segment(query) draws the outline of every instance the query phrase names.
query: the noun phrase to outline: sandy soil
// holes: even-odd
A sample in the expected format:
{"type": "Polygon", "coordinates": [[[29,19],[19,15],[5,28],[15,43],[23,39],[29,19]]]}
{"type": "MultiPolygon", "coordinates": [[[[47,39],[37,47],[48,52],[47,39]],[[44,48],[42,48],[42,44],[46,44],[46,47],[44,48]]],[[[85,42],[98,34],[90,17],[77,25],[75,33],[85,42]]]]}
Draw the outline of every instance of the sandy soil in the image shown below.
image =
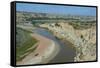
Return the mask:
{"type": "Polygon", "coordinates": [[[30,35],[35,38],[39,41],[37,44],[38,46],[36,50],[27,56],[21,61],[17,62],[17,65],[21,65],[34,64],[40,64],[47,63],[50,59],[51,57],[51,59],[55,56],[51,56],[54,54],[55,55],[58,53],[59,49],[56,44],[56,46],[55,47],[55,43],[51,40],[38,34],[33,33],[33,34],[30,35]]]}

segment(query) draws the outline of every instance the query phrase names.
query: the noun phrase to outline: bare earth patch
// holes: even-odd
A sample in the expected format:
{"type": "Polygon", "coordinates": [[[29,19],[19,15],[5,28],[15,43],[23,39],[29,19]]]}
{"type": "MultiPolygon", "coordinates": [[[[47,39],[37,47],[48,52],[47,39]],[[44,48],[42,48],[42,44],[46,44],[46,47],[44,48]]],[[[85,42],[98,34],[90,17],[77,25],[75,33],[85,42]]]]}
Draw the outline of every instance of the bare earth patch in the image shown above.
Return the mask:
{"type": "Polygon", "coordinates": [[[21,65],[32,64],[42,64],[46,63],[50,60],[57,54],[59,49],[57,48],[59,47],[55,46],[55,43],[51,40],[38,34],[33,33],[33,34],[30,35],[39,41],[36,45],[38,45],[37,49],[33,52],[27,56],[21,61],[17,62],[17,65],[21,65]],[[55,50],[56,50],[56,51],[55,52],[55,50]]]}

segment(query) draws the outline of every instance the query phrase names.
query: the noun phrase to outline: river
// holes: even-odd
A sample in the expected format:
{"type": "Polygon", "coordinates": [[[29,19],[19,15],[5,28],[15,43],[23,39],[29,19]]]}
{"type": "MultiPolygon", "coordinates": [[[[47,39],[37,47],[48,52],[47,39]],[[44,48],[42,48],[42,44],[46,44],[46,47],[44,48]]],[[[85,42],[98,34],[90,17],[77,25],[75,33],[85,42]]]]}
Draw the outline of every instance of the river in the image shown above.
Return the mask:
{"type": "Polygon", "coordinates": [[[73,48],[71,43],[66,41],[66,44],[60,40],[56,38],[53,34],[46,29],[41,28],[37,28],[32,31],[36,33],[37,33],[43,36],[53,40],[56,44],[57,43],[60,48],[60,51],[58,53],[53,59],[48,62],[51,63],[61,63],[70,62],[74,62],[74,57],[76,56],[76,52],[74,48],[73,48]]]}

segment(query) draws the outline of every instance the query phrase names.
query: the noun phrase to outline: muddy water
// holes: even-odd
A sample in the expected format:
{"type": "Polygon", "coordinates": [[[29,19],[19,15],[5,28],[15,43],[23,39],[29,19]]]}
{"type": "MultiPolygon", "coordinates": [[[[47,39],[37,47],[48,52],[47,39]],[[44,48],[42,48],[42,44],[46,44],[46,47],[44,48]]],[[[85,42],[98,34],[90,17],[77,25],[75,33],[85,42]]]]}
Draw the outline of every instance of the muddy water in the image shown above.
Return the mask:
{"type": "Polygon", "coordinates": [[[56,44],[57,43],[60,48],[60,49],[59,53],[48,63],[59,63],[70,62],[74,62],[74,57],[76,56],[76,52],[74,48],[73,49],[72,44],[66,41],[67,42],[64,42],[56,38],[52,33],[45,29],[41,28],[36,28],[36,29],[32,31],[36,33],[37,33],[43,36],[53,40],[56,44]]]}

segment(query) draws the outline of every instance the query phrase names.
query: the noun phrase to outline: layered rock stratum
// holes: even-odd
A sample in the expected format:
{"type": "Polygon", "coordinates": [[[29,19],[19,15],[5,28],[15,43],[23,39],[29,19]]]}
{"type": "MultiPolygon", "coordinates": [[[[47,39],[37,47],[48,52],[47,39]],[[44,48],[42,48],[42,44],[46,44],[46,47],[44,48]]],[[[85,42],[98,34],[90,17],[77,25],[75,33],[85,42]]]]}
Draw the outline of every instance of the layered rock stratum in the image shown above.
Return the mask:
{"type": "Polygon", "coordinates": [[[49,23],[41,24],[40,27],[48,28],[46,29],[48,29],[58,38],[62,40],[71,42],[76,49],[76,57],[74,57],[74,60],[75,62],[80,61],[92,61],[96,60],[96,26],[91,26],[90,28],[84,29],[76,29],[71,25],[69,23],[61,22],[57,24],[59,25],[58,26],[56,25],[54,24],[56,23],[51,23],[47,24],[49,23]]]}

